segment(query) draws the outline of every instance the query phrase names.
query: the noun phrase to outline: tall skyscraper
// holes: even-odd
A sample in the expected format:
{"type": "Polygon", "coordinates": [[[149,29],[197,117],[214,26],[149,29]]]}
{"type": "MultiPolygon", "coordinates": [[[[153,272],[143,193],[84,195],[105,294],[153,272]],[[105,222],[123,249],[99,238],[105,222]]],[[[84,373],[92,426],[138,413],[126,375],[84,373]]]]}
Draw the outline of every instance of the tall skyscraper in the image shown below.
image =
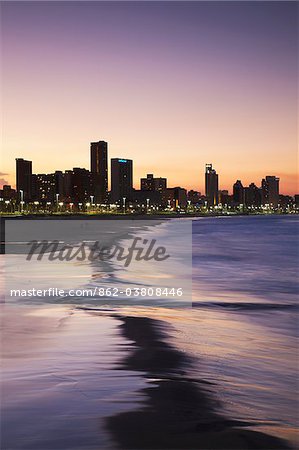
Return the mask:
{"type": "Polygon", "coordinates": [[[215,169],[213,169],[212,164],[206,164],[205,177],[205,194],[209,206],[213,206],[218,204],[218,174],[217,174],[215,169]]]}
{"type": "Polygon", "coordinates": [[[108,189],[108,146],[107,142],[103,141],[99,141],[97,142],[92,142],[90,145],[91,167],[91,171],[92,175],[94,190],[95,201],[98,203],[104,203],[107,201],[108,189]]]}
{"type": "Polygon", "coordinates": [[[123,201],[123,198],[126,198],[126,200],[130,200],[132,196],[133,186],[133,161],[128,159],[117,158],[113,158],[111,161],[111,201],[114,202],[123,201]]]}
{"type": "Polygon", "coordinates": [[[267,204],[273,207],[277,207],[279,202],[279,180],[280,179],[275,176],[266,176],[266,178],[262,180],[262,204],[267,204]]]}
{"type": "Polygon", "coordinates": [[[32,161],[25,160],[21,158],[16,158],[16,184],[17,194],[19,199],[23,198],[24,201],[30,201],[31,197],[32,185],[31,187],[32,179],[32,161]]]}

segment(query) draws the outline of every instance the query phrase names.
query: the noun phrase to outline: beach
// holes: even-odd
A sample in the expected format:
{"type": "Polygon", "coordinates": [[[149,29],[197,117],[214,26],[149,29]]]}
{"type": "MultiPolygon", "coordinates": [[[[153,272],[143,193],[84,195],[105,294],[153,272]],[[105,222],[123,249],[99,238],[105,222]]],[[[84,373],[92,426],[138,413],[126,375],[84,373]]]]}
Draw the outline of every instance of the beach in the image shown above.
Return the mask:
{"type": "Polygon", "coordinates": [[[192,358],[167,342],[168,322],[136,315],[124,316],[101,311],[60,308],[25,309],[21,311],[5,306],[2,317],[6,324],[3,339],[2,353],[3,363],[2,407],[6,411],[2,423],[3,429],[2,438],[3,448],[29,449],[34,448],[55,449],[123,448],[134,449],[213,449],[277,449],[290,448],[284,441],[261,432],[250,430],[254,423],[231,419],[221,413],[221,408],[213,397],[214,383],[190,376],[192,358]]]}
{"type": "MultiPolygon", "coordinates": [[[[214,219],[195,224],[193,235],[193,304],[184,307],[162,306],[147,302],[114,303],[109,299],[77,299],[73,303],[45,301],[36,303],[19,300],[2,305],[2,446],[6,449],[142,449],[272,449],[297,448],[297,400],[294,394],[297,384],[297,322],[296,285],[293,279],[297,255],[292,246],[296,225],[283,217],[256,223],[260,218],[214,219]],[[262,235],[252,245],[252,237],[258,225],[262,235]],[[288,251],[288,260],[284,259],[280,246],[288,251]],[[223,250],[230,241],[230,250],[223,250]]],[[[82,280],[82,267],[74,265],[70,279],[83,286],[99,284],[105,279],[116,284],[139,282],[148,283],[148,273],[142,274],[140,266],[132,266],[129,271],[114,267],[102,268],[96,263],[83,268],[86,272],[82,280]]],[[[170,242],[179,234],[181,225],[169,221],[152,229],[170,242]]],[[[177,284],[185,275],[179,264],[176,268],[177,284]]]]}
{"type": "Polygon", "coordinates": [[[99,317],[66,307],[26,308],[3,306],[2,311],[2,321],[5,325],[2,335],[2,389],[1,393],[2,419],[1,447],[7,449],[75,449],[114,448],[113,441],[105,427],[105,417],[134,407],[140,402],[138,391],[145,383],[132,371],[117,372],[117,364],[122,358],[128,344],[117,331],[117,321],[108,317],[99,317]]]}

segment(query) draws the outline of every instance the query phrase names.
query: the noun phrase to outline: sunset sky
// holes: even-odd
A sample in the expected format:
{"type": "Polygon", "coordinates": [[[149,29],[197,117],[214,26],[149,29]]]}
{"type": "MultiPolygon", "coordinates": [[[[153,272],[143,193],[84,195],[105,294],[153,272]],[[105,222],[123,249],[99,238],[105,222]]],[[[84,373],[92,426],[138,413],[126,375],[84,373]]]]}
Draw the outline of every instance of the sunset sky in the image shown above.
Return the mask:
{"type": "Polygon", "coordinates": [[[281,179],[281,192],[294,195],[299,190],[296,184],[297,158],[297,50],[297,2],[36,2],[2,2],[2,84],[3,134],[0,182],[15,185],[15,157],[33,160],[33,173],[42,173],[79,167],[89,168],[89,142],[104,139],[109,142],[109,157],[124,157],[134,159],[134,185],[139,188],[139,178],[147,173],[168,177],[168,186],[179,186],[204,191],[204,164],[212,162],[218,172],[221,189],[229,189],[238,177],[245,184],[254,181],[258,186],[264,175],[278,175],[281,179]]]}

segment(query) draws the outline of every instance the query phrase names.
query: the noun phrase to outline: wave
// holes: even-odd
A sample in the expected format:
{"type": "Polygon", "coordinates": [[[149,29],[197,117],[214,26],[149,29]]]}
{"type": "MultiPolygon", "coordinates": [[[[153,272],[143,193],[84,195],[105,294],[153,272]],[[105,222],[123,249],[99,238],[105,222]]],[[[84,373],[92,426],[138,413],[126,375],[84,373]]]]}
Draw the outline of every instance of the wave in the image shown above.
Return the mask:
{"type": "Polygon", "coordinates": [[[295,310],[299,309],[299,305],[295,303],[266,303],[244,302],[202,302],[198,301],[196,302],[192,302],[192,307],[196,308],[211,309],[217,308],[222,309],[244,310],[246,311],[281,310],[295,310]]]}

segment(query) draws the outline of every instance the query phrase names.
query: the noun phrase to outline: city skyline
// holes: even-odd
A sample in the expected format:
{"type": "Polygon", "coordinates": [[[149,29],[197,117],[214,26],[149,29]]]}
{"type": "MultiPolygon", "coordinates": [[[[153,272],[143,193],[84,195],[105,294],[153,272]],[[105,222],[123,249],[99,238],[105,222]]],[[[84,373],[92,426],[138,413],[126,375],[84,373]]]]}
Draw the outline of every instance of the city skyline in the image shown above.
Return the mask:
{"type": "MultiPolygon", "coordinates": [[[[172,186],[183,186],[188,190],[197,190],[201,192],[205,191],[204,170],[207,163],[205,161],[200,170],[197,169],[198,182],[196,186],[191,184],[183,185],[178,178],[176,182],[172,182],[170,177],[166,174],[160,173],[162,170],[152,170],[153,165],[149,168],[143,167],[144,172],[141,172],[138,165],[134,167],[133,178],[133,186],[135,189],[139,189],[141,179],[150,172],[158,173],[159,178],[166,176],[172,186]],[[137,178],[135,172],[139,174],[137,178]]],[[[265,173],[272,173],[270,170],[261,172],[261,176],[253,176],[248,173],[246,177],[241,177],[244,184],[256,183],[258,186],[265,175],[265,173]]],[[[86,169],[87,164],[83,166],[71,164],[71,160],[69,165],[63,169],[53,167],[53,169],[49,171],[41,170],[39,171],[35,170],[34,173],[53,173],[58,170],[63,172],[77,168],[86,169]]],[[[11,182],[6,181],[4,178],[2,183],[0,180],[0,190],[5,185],[9,185],[16,189],[16,170],[14,170],[10,176],[11,182]]],[[[221,185],[221,189],[232,192],[232,187],[236,180],[240,177],[240,172],[236,171],[236,175],[230,184],[221,185]]],[[[298,188],[291,192],[281,189],[281,192],[285,195],[289,195],[294,196],[299,190],[298,188]]],[[[279,169],[276,174],[280,179],[282,186],[286,185],[286,181],[280,177],[279,169]]],[[[108,174],[111,170],[111,160],[114,158],[108,158],[108,174]]],[[[111,177],[108,176],[108,188],[111,189],[111,177]]],[[[36,165],[33,167],[40,167],[42,170],[42,165],[38,164],[34,161],[31,162],[36,165]]],[[[298,186],[297,174],[295,175],[296,181],[293,186],[298,186]]],[[[21,158],[31,161],[30,159],[23,155],[21,158]]],[[[223,176],[223,172],[217,167],[218,172],[223,176]]],[[[7,176],[7,173],[1,173],[0,177],[7,176]]],[[[15,162],[17,158],[16,156],[13,161],[15,162]]],[[[226,178],[224,173],[224,180],[226,178]]]]}
{"type": "Polygon", "coordinates": [[[34,173],[32,161],[21,158],[16,158],[16,190],[5,184],[0,191],[0,208],[2,213],[62,213],[91,213],[95,214],[110,213],[137,213],[144,214],[161,212],[194,213],[265,213],[274,212],[285,213],[296,212],[299,204],[299,195],[290,196],[282,194],[279,189],[280,179],[275,175],[266,175],[257,186],[253,181],[247,187],[239,178],[234,182],[232,190],[223,189],[219,181],[219,174],[212,163],[206,163],[204,177],[205,188],[204,193],[196,190],[189,190],[181,185],[169,186],[167,177],[158,177],[147,170],[146,177],[140,178],[140,189],[133,188],[134,161],[123,156],[117,158],[111,157],[110,178],[108,172],[109,146],[107,141],[90,142],[90,169],[75,167],[64,171],[56,170],[52,173],[34,173]],[[111,181],[111,190],[108,189],[108,177],[111,181]]]}
{"type": "Polygon", "coordinates": [[[88,167],[87,143],[101,136],[112,143],[111,154],[138,161],[134,171],[134,187],[138,187],[140,179],[149,171],[168,178],[169,184],[204,191],[201,169],[211,160],[221,175],[221,189],[229,189],[239,177],[244,184],[259,183],[266,173],[280,177],[282,193],[293,195],[297,193],[297,31],[295,2],[210,2],[141,3],[69,2],[4,2],[3,7],[3,151],[0,176],[3,184],[15,184],[14,158],[21,156],[34,162],[34,173],[49,173],[57,169],[68,170],[75,159],[77,167],[88,167]]]}
{"type": "MultiPolygon", "coordinates": [[[[53,174],[56,172],[61,172],[65,173],[73,171],[75,169],[89,172],[92,177],[90,184],[94,182],[95,186],[101,185],[100,189],[105,191],[110,192],[112,187],[113,167],[113,163],[122,162],[130,162],[132,166],[133,161],[125,156],[109,157],[108,142],[103,140],[90,142],[90,167],[88,168],[72,164],[68,168],[63,171],[57,168],[50,172],[43,171],[37,172],[34,168],[34,161],[28,160],[24,156],[15,158],[16,163],[19,160],[29,163],[32,174],[43,175],[53,174]],[[105,147],[104,168],[105,177],[104,181],[98,178],[95,179],[95,163],[93,159],[94,150],[98,148],[103,143],[105,147]]],[[[189,191],[197,191],[203,195],[207,188],[207,172],[210,172],[216,176],[216,186],[212,195],[215,198],[213,203],[217,204],[218,198],[218,192],[227,190],[229,193],[233,194],[234,190],[234,184],[240,181],[245,185],[254,184],[261,188],[264,177],[267,176],[277,177],[281,183],[282,180],[276,175],[269,172],[263,174],[261,179],[257,181],[252,179],[247,183],[238,176],[229,187],[224,187],[221,183],[222,175],[221,171],[217,168],[217,174],[213,163],[205,163],[204,166],[199,174],[199,178],[201,178],[203,188],[201,189],[195,186],[188,188],[179,182],[176,184],[171,183],[167,175],[168,174],[156,174],[156,179],[165,180],[174,187],[180,187],[189,191]],[[219,173],[220,175],[220,181],[218,181],[219,173]]],[[[153,172],[150,167],[146,169],[142,176],[134,182],[134,174],[136,167],[134,163],[134,172],[131,166],[131,171],[132,185],[133,189],[138,190],[142,188],[142,180],[146,183],[148,175],[151,175],[153,172]]],[[[15,177],[15,182],[10,184],[8,183],[12,188],[17,189],[17,166],[16,164],[15,177]]],[[[101,202],[105,202],[106,200],[105,194],[104,195],[102,190],[100,194],[101,202]]],[[[293,196],[298,194],[295,192],[292,194],[287,194],[280,189],[280,193],[283,195],[289,195],[293,196]]]]}
{"type": "MultiPolygon", "coordinates": [[[[107,141],[100,140],[90,143],[90,169],[75,167],[64,172],[57,170],[53,173],[32,173],[32,161],[21,158],[16,158],[16,189],[11,191],[11,186],[7,185],[3,187],[1,200],[12,200],[24,205],[24,199],[28,203],[63,204],[86,204],[90,202],[98,206],[106,204],[117,204],[125,206],[126,201],[133,204],[152,204],[161,207],[165,207],[173,202],[178,206],[187,206],[187,201],[194,205],[203,205],[214,208],[218,205],[249,206],[256,206],[269,205],[276,208],[282,203],[289,203],[293,197],[285,196],[279,192],[280,178],[274,175],[267,175],[262,179],[259,188],[253,181],[246,187],[238,178],[232,187],[232,196],[228,190],[220,189],[219,182],[219,175],[211,163],[205,163],[205,194],[195,190],[188,190],[181,186],[168,187],[166,177],[154,177],[153,173],[147,173],[146,178],[140,178],[140,190],[133,187],[133,160],[123,157],[111,158],[110,178],[108,172],[109,146],[107,141]],[[111,181],[109,191],[108,184],[109,177],[111,181]]],[[[299,197],[295,194],[294,198],[296,203],[299,197]]]]}

